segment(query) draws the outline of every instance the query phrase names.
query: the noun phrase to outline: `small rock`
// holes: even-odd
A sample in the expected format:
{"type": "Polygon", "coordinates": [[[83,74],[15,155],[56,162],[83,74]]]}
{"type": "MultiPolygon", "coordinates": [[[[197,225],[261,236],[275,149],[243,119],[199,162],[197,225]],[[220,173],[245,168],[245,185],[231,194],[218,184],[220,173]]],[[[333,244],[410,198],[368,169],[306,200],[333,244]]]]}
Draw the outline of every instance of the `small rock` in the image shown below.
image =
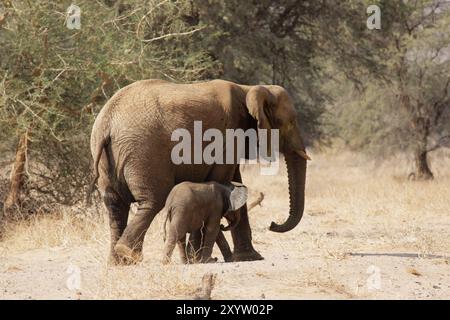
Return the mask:
{"type": "Polygon", "coordinates": [[[416,269],[412,267],[408,268],[407,267],[407,272],[413,275],[419,277],[423,275],[416,269]]]}

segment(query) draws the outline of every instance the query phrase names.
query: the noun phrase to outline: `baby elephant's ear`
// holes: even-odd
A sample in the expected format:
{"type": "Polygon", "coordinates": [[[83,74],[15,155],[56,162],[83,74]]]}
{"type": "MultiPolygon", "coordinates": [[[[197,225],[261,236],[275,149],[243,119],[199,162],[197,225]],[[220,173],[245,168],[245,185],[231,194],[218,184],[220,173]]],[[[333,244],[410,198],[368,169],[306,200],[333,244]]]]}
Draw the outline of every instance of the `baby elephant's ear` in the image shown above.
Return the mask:
{"type": "Polygon", "coordinates": [[[248,192],[247,187],[244,185],[239,183],[233,182],[232,183],[232,189],[230,193],[230,206],[229,211],[234,211],[240,208],[247,202],[248,192]]]}

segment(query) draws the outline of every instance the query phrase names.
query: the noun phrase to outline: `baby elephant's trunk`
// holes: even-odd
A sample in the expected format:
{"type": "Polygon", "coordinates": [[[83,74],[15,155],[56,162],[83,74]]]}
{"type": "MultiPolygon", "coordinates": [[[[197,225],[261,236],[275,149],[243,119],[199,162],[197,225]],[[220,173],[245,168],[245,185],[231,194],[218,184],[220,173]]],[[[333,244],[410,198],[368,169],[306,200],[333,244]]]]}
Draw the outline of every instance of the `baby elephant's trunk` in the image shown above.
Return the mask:
{"type": "Polygon", "coordinates": [[[228,231],[234,229],[240,221],[240,210],[239,208],[236,212],[230,213],[229,213],[226,215],[225,216],[229,222],[229,225],[227,226],[221,225],[220,228],[223,231],[228,231]],[[233,216],[233,218],[229,217],[232,216],[233,216]],[[227,216],[228,214],[228,218],[227,216]]]}

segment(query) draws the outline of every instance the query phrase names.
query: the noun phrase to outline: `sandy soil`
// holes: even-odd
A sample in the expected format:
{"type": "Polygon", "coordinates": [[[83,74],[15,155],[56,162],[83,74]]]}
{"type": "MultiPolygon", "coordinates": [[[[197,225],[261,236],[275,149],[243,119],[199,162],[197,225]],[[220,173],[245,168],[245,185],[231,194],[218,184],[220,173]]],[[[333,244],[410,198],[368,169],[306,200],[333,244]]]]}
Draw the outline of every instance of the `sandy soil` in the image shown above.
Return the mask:
{"type": "Polygon", "coordinates": [[[244,180],[251,190],[250,200],[260,191],[266,195],[263,205],[252,210],[250,214],[255,248],[265,257],[264,261],[199,265],[181,265],[176,257],[171,265],[163,266],[159,263],[162,251],[162,217],[156,218],[147,235],[144,252],[144,261],[137,266],[111,267],[107,265],[108,229],[102,207],[99,214],[75,213],[67,207],[54,215],[38,216],[15,225],[8,225],[4,239],[0,243],[0,299],[125,299],[192,298],[200,285],[202,276],[207,272],[217,273],[216,283],[212,295],[213,299],[417,299],[450,299],[450,172],[447,155],[436,156],[432,161],[437,178],[432,182],[408,182],[405,178],[408,166],[402,157],[387,163],[368,163],[361,155],[314,155],[308,171],[306,210],[302,221],[296,229],[286,234],[276,234],[268,230],[271,220],[282,221],[287,213],[288,203],[285,169],[277,176],[260,176],[258,167],[245,167],[244,180]]]}

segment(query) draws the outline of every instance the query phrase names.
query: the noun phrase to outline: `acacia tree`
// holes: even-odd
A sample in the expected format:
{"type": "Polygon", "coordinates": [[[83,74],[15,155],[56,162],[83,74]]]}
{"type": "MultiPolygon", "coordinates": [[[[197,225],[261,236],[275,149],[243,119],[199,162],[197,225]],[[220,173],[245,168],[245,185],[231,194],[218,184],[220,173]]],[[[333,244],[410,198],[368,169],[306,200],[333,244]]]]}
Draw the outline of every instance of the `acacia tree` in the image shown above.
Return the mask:
{"type": "Polygon", "coordinates": [[[216,68],[210,56],[194,38],[203,30],[204,26],[185,22],[184,14],[190,10],[191,2],[182,0],[178,1],[79,1],[75,3],[81,8],[81,27],[70,29],[66,26],[68,3],[42,1],[18,1],[11,0],[0,2],[0,128],[2,163],[6,158],[14,159],[9,194],[5,207],[19,204],[21,199],[45,199],[45,202],[71,204],[83,198],[83,192],[90,175],[89,132],[96,114],[107,99],[120,88],[132,82],[147,78],[164,78],[179,81],[188,81],[214,77],[216,68]]]}
{"type": "Polygon", "coordinates": [[[404,34],[395,38],[397,58],[388,65],[397,75],[392,89],[398,98],[400,105],[409,115],[409,125],[413,141],[412,146],[415,162],[415,171],[413,175],[416,179],[423,180],[432,179],[433,175],[430,169],[428,161],[428,153],[444,145],[445,140],[449,137],[450,129],[449,117],[450,109],[450,21],[449,8],[443,6],[443,0],[424,3],[422,7],[408,8],[409,17],[404,18],[404,34]]]}
{"type": "MultiPolygon", "coordinates": [[[[419,180],[433,179],[433,174],[428,163],[428,153],[441,147],[448,145],[450,112],[450,7],[448,1],[429,0],[417,1],[375,1],[381,9],[382,17],[381,30],[367,30],[363,18],[344,21],[341,26],[342,35],[340,44],[329,40],[324,45],[340,53],[334,64],[356,83],[358,90],[351,93],[357,102],[350,102],[348,106],[343,105],[337,106],[334,114],[341,117],[338,130],[353,146],[367,148],[375,144],[388,150],[397,149],[407,150],[414,155],[415,171],[409,176],[419,180]],[[359,26],[354,24],[359,20],[359,26]]],[[[342,86],[336,86],[334,96],[342,95],[342,86]]],[[[361,9],[370,2],[353,1],[361,9]]]]}

